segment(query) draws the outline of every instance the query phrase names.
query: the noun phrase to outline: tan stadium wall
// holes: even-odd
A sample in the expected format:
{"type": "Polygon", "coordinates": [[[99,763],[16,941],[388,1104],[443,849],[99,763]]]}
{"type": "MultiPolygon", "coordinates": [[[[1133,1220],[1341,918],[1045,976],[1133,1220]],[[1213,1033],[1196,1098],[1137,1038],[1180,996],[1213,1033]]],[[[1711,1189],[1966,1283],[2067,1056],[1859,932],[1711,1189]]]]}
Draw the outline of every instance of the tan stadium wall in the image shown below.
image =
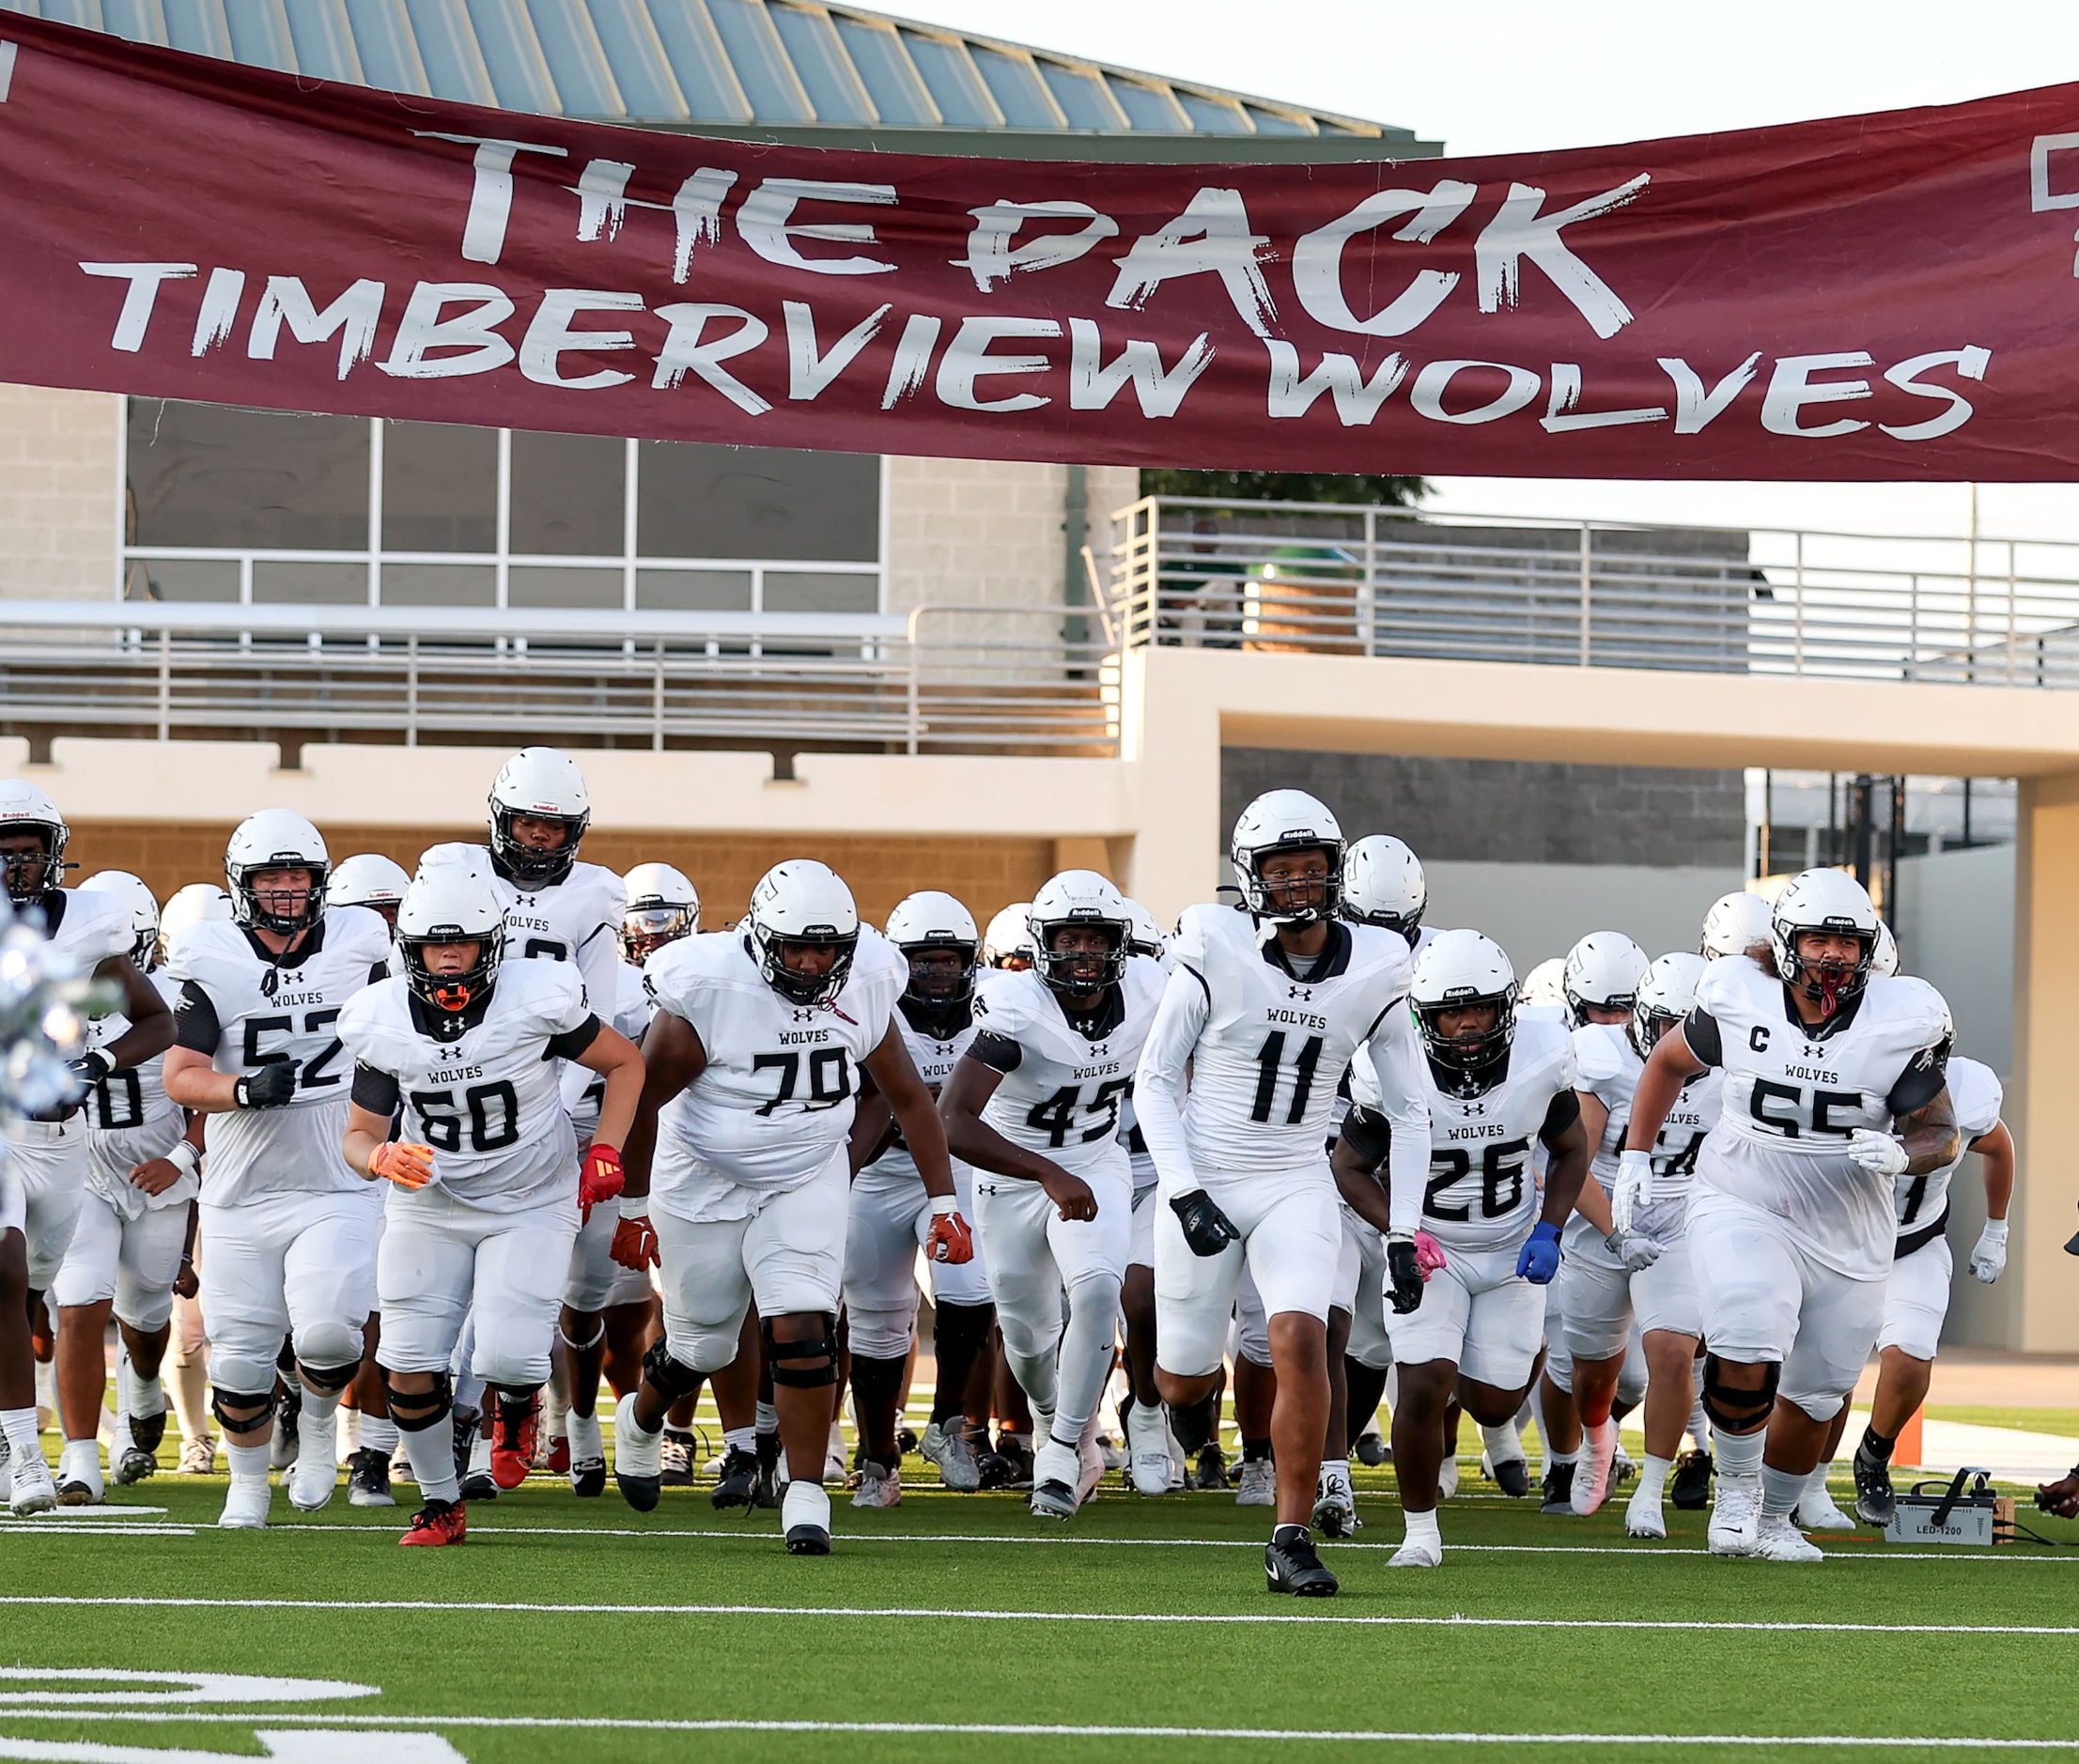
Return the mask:
{"type": "Polygon", "coordinates": [[[112,395],[0,384],[0,596],[46,599],[108,599],[115,583],[120,517],[117,477],[120,400],[112,395]]]}

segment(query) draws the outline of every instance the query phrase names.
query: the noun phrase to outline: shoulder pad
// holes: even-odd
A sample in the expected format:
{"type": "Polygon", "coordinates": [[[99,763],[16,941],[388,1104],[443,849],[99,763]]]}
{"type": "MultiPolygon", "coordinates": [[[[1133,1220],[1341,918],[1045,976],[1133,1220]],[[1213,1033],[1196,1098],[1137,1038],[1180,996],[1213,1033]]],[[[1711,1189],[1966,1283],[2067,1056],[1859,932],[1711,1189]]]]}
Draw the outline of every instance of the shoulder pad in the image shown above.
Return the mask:
{"type": "Polygon", "coordinates": [[[1876,977],[1870,983],[1870,1005],[1911,1022],[1908,1033],[1919,1033],[1929,1044],[1939,1038],[1949,1016],[1947,1006],[1939,991],[1923,978],[1903,975],[1892,977],[1876,977]]]}
{"type": "Polygon", "coordinates": [[[129,910],[116,895],[94,890],[68,890],[65,912],[68,926],[73,922],[75,914],[82,933],[83,953],[91,967],[114,955],[128,955],[132,946],[129,910]]]}
{"type": "Polygon", "coordinates": [[[1545,1018],[1534,1018],[1526,1023],[1519,1023],[1515,1044],[1517,1052],[1541,1064],[1559,1064],[1571,1075],[1575,1071],[1575,1034],[1563,1022],[1545,1018]]]}
{"type": "Polygon", "coordinates": [[[329,906],[324,909],[326,949],[352,954],[365,953],[370,966],[388,960],[392,946],[392,932],[381,917],[370,908],[360,905],[329,906]]]}
{"type": "Polygon", "coordinates": [[[1698,982],[1694,1004],[1714,1017],[1757,1008],[1764,995],[1781,984],[1751,958],[1742,955],[1730,955],[1709,962],[1698,982]]]}
{"type": "Polygon", "coordinates": [[[1043,984],[1031,970],[995,970],[995,980],[986,987],[977,989],[973,1011],[974,1020],[981,1029],[1013,1039],[1031,1022],[1037,1002],[1032,988],[1043,984]]]}
{"type": "Polygon", "coordinates": [[[256,962],[240,926],[226,921],[200,921],[190,925],[171,945],[163,971],[178,983],[192,980],[205,986],[223,983],[256,962]]]}
{"type": "Polygon", "coordinates": [[[1964,1057],[1952,1057],[1947,1064],[1947,1082],[1960,1128],[1966,1141],[1990,1132],[1999,1121],[2004,1103],[2003,1088],[1997,1075],[1985,1063],[1964,1057]]]}
{"type": "Polygon", "coordinates": [[[1621,1026],[1588,1025],[1573,1030],[1573,1048],[1578,1075],[1586,1083],[1617,1076],[1624,1070],[1627,1057],[1632,1051],[1621,1026]]]}

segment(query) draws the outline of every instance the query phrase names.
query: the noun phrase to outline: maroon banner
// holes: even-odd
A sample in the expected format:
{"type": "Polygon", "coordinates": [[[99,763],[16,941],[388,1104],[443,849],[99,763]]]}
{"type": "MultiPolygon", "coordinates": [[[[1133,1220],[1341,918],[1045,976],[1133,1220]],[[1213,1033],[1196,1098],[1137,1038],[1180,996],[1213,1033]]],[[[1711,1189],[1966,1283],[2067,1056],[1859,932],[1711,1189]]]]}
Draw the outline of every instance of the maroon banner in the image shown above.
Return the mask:
{"type": "Polygon", "coordinates": [[[1289,166],[1065,163],[783,148],[524,116],[285,76],[10,15],[0,25],[0,379],[267,407],[657,438],[899,454],[1287,470],[1574,476],[1999,480],[2079,479],[2079,85],[1946,107],[1538,156],[1289,166]]]}

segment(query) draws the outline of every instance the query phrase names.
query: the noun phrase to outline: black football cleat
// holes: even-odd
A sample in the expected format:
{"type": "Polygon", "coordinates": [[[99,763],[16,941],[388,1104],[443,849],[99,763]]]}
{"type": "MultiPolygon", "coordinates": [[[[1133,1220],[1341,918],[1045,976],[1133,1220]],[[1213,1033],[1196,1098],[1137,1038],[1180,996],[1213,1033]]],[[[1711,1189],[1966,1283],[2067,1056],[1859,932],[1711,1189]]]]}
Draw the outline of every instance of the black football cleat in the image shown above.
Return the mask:
{"type": "Polygon", "coordinates": [[[1492,1479],[1503,1494],[1513,1499],[1527,1498],[1531,1491],[1527,1461],[1519,1458],[1504,1460],[1492,1465],[1492,1479]]]}
{"type": "Polygon", "coordinates": [[[351,1505],[358,1508],[381,1508],[395,1506],[395,1498],[391,1491],[390,1463],[388,1454],[377,1448],[361,1448],[352,1453],[349,1464],[349,1498],[351,1505]]]}
{"type": "Polygon", "coordinates": [[[1216,1441],[1208,1441],[1198,1452],[1195,1469],[1189,1480],[1189,1486],[1202,1491],[1223,1490],[1230,1487],[1226,1454],[1216,1441]]]}
{"type": "Polygon", "coordinates": [[[1896,1494],[1889,1476],[1889,1461],[1875,1459],[1859,1445],[1852,1462],[1856,1493],[1854,1504],[1855,1515],[1866,1524],[1878,1528],[1887,1528],[1896,1515],[1896,1494]]]}
{"type": "Polygon", "coordinates": [[[752,1507],[760,1471],[756,1454],[739,1447],[726,1449],[718,1482],[710,1493],[711,1505],[719,1510],[752,1507]]]}
{"type": "Polygon", "coordinates": [[[494,1478],[487,1471],[479,1471],[464,1477],[460,1480],[458,1493],[462,1504],[494,1502],[499,1496],[500,1492],[494,1478]]]}
{"type": "Polygon", "coordinates": [[[1682,1455],[1675,1465],[1669,1485],[1669,1494],[1672,1506],[1681,1510],[1702,1510],[1709,1506],[1711,1481],[1714,1472],[1714,1460],[1709,1450],[1694,1449],[1682,1455]]]}
{"type": "Polygon", "coordinates": [[[1311,1539],[1304,1527],[1297,1527],[1296,1535],[1280,1541],[1276,1538],[1266,1546],[1264,1557],[1267,1588],[1270,1592],[1301,1598],[1335,1596],[1339,1589],[1338,1578],[1321,1561],[1311,1539]]]}
{"type": "Polygon", "coordinates": [[[1544,1480],[1544,1497],[1541,1512],[1547,1515],[1573,1516],[1572,1493],[1575,1465],[1569,1463],[1549,1463],[1544,1480]]]}

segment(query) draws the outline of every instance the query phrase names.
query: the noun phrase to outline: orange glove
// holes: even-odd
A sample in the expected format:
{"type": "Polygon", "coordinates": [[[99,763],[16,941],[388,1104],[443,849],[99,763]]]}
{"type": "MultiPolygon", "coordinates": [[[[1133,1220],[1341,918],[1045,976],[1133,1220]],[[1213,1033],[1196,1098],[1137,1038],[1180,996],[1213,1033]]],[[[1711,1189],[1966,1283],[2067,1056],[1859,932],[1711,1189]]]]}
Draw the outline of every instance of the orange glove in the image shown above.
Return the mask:
{"type": "Polygon", "coordinates": [[[624,1190],[625,1174],[619,1152],[612,1146],[594,1144],[587,1147],[582,1157],[578,1196],[582,1219],[588,1220],[592,1209],[601,1201],[618,1199],[624,1190]]]}
{"type": "Polygon", "coordinates": [[[658,1242],[647,1216],[647,1197],[625,1204],[623,1214],[616,1226],[610,1254],[618,1264],[639,1272],[660,1264],[660,1258],[658,1242]],[[628,1205],[637,1206],[642,1210],[631,1215],[627,1209],[628,1205]]]}
{"type": "Polygon", "coordinates": [[[369,1159],[369,1168],[376,1176],[388,1180],[408,1190],[422,1190],[432,1179],[434,1172],[434,1152],[428,1145],[392,1141],[379,1145],[369,1159]]]}
{"type": "Polygon", "coordinates": [[[967,1263],[972,1260],[974,1248],[971,1228],[957,1210],[957,1203],[950,1196],[933,1200],[934,1216],[925,1243],[926,1257],[933,1261],[954,1264],[967,1263]]]}

